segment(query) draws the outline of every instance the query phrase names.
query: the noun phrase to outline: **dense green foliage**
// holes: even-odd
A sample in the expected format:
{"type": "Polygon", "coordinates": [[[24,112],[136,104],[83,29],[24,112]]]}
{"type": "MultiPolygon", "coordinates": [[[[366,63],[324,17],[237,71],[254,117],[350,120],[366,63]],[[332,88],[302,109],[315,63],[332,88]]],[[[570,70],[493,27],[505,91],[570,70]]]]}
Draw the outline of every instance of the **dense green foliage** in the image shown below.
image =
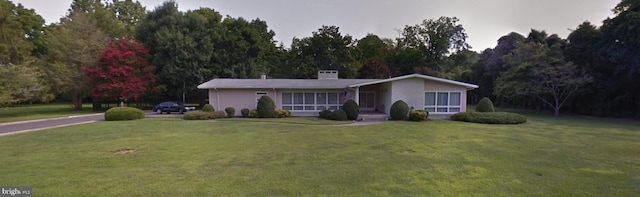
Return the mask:
{"type": "Polygon", "coordinates": [[[492,124],[519,124],[527,122],[527,118],[524,116],[518,114],[506,112],[461,112],[455,114],[451,116],[451,120],[477,123],[492,124]]]}
{"type": "Polygon", "coordinates": [[[189,111],[184,114],[183,119],[188,120],[206,120],[223,118],[226,116],[224,111],[189,111]]]}
{"type": "Polygon", "coordinates": [[[285,110],[277,109],[279,110],[275,110],[275,117],[278,118],[287,118],[291,116],[291,115],[290,111],[286,110],[285,110]]]}
{"type": "Polygon", "coordinates": [[[231,118],[235,116],[235,108],[231,107],[227,107],[226,109],[225,107],[225,111],[227,115],[227,117],[231,118]]]}
{"type": "Polygon", "coordinates": [[[115,107],[106,111],[104,115],[106,121],[115,121],[132,120],[143,119],[145,116],[144,111],[140,109],[131,107],[115,107]]]}
{"type": "Polygon", "coordinates": [[[331,113],[329,116],[329,119],[332,120],[341,121],[348,120],[348,118],[347,114],[344,110],[340,109],[332,112],[331,113]]]}
{"type": "Polygon", "coordinates": [[[210,104],[205,104],[202,109],[202,111],[207,112],[211,112],[215,111],[214,107],[210,104]]]}
{"type": "Polygon", "coordinates": [[[420,121],[424,121],[428,119],[429,112],[424,110],[411,110],[409,113],[409,115],[408,120],[413,121],[415,121],[419,122],[420,121]]]}
{"type": "Polygon", "coordinates": [[[209,118],[208,113],[210,113],[211,112],[199,111],[189,111],[184,113],[183,118],[185,120],[208,120],[209,118]]]}
{"type": "Polygon", "coordinates": [[[319,112],[319,117],[325,119],[330,119],[330,116],[332,112],[331,110],[326,109],[319,112]]]}
{"type": "Polygon", "coordinates": [[[261,118],[274,118],[275,116],[275,104],[273,100],[268,96],[264,95],[258,100],[257,109],[258,113],[261,118]]]}
{"type": "Polygon", "coordinates": [[[477,105],[475,110],[478,112],[495,112],[495,108],[492,101],[487,97],[485,97],[479,101],[477,105]]]}
{"type": "MultiPolygon", "coordinates": [[[[213,8],[204,7],[191,10],[180,10],[176,1],[167,1],[147,12],[140,2],[127,0],[73,0],[66,15],[48,25],[38,13],[19,4],[4,0],[0,4],[0,65],[16,65],[0,71],[0,103],[16,103],[47,102],[53,99],[70,102],[79,109],[88,98],[90,92],[104,92],[92,88],[82,70],[95,67],[99,56],[112,38],[136,40],[149,50],[147,61],[156,67],[157,81],[147,80],[152,87],[137,103],[184,99],[190,102],[201,103],[208,95],[195,86],[213,78],[256,78],[262,73],[274,78],[315,78],[319,69],[337,69],[341,78],[385,78],[415,73],[419,73],[476,84],[480,87],[469,92],[467,101],[474,104],[484,97],[489,97],[499,106],[566,112],[615,117],[640,117],[640,83],[634,82],[640,75],[640,42],[638,30],[640,3],[636,0],[622,0],[613,9],[613,15],[602,22],[602,27],[586,22],[579,24],[565,39],[555,34],[533,29],[526,35],[512,32],[499,38],[496,46],[478,53],[470,50],[465,29],[456,17],[442,17],[423,20],[417,24],[395,24],[403,28],[397,38],[383,38],[373,34],[358,39],[341,31],[339,26],[322,26],[305,37],[294,38],[289,46],[278,45],[266,21],[222,15],[213,8]],[[8,79],[19,75],[19,80],[8,79]]],[[[123,66],[112,68],[116,70],[127,68],[123,66]]],[[[114,102],[109,99],[102,102],[114,102]]]]}
{"type": "Polygon", "coordinates": [[[241,109],[241,114],[243,118],[249,118],[250,116],[250,110],[246,108],[242,108],[244,109],[241,109]]]}
{"type": "Polygon", "coordinates": [[[358,117],[360,110],[359,112],[359,107],[357,103],[353,100],[350,99],[344,103],[342,108],[347,114],[347,118],[350,120],[356,120],[358,117]]]}
{"type": "Polygon", "coordinates": [[[390,116],[392,120],[403,120],[406,118],[409,111],[409,107],[407,103],[401,100],[397,100],[399,101],[394,102],[391,107],[390,110],[390,116]]]}
{"type": "Polygon", "coordinates": [[[260,118],[260,116],[257,110],[258,109],[252,109],[250,112],[249,116],[251,117],[249,118],[260,118]]]}

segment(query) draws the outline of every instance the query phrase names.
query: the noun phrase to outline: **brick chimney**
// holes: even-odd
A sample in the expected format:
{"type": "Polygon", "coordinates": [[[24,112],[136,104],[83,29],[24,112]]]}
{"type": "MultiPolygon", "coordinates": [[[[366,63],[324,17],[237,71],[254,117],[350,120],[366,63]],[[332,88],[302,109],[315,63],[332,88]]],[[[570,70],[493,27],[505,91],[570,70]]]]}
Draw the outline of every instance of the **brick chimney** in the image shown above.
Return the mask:
{"type": "Polygon", "coordinates": [[[319,80],[330,79],[338,79],[338,71],[336,70],[319,70],[318,73],[318,78],[319,80]]]}

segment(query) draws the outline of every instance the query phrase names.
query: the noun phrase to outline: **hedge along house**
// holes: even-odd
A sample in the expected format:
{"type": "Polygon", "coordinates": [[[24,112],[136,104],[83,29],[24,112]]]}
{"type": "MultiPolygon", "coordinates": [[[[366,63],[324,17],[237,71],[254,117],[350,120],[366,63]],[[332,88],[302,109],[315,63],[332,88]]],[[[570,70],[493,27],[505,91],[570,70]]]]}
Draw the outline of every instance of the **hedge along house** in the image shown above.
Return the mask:
{"type": "Polygon", "coordinates": [[[360,107],[360,111],[364,113],[371,112],[383,113],[388,115],[392,104],[398,100],[403,100],[413,109],[429,110],[431,118],[447,118],[451,115],[466,110],[467,91],[477,88],[477,85],[418,74],[413,74],[385,79],[338,79],[338,71],[322,70],[318,72],[318,79],[267,79],[264,75],[259,79],[241,79],[219,78],[213,79],[198,86],[199,89],[208,89],[209,103],[217,109],[222,109],[228,107],[233,107],[238,111],[243,108],[255,109],[259,98],[264,95],[271,97],[274,101],[277,109],[291,110],[292,116],[318,116],[318,112],[325,109],[334,110],[339,109],[346,100],[353,99],[360,107]]]}

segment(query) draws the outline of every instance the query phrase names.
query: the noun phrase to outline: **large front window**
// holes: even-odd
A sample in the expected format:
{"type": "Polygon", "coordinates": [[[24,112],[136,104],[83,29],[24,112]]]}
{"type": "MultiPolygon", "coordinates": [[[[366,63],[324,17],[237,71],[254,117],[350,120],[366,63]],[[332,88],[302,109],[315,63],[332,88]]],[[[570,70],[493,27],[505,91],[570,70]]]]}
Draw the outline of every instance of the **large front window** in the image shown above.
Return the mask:
{"type": "Polygon", "coordinates": [[[456,113],[461,111],[461,92],[425,92],[425,105],[424,110],[434,113],[456,113]]]}
{"type": "Polygon", "coordinates": [[[295,111],[318,111],[326,109],[331,110],[336,110],[340,108],[344,102],[344,92],[282,92],[282,109],[286,110],[295,111]]]}

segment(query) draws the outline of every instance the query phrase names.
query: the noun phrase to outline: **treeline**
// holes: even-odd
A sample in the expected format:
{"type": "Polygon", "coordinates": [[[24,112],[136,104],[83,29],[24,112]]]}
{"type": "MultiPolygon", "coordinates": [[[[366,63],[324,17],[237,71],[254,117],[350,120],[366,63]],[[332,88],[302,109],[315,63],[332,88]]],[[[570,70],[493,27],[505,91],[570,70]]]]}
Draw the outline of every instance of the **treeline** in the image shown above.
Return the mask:
{"type": "Polygon", "coordinates": [[[640,11],[637,1],[624,0],[614,8],[615,17],[606,20],[601,28],[586,22],[580,25],[565,39],[533,29],[526,37],[517,33],[511,33],[500,38],[496,47],[478,53],[470,50],[464,28],[455,17],[441,17],[437,19],[427,19],[418,24],[404,26],[399,38],[382,38],[372,34],[359,39],[343,33],[335,26],[323,26],[306,38],[293,38],[290,46],[284,46],[273,39],[276,33],[269,29],[266,21],[258,19],[249,20],[225,16],[210,8],[185,11],[179,11],[176,2],[168,1],[150,11],[132,0],[74,0],[66,16],[55,23],[46,26],[43,19],[33,11],[6,0],[1,0],[0,23],[0,103],[48,102],[54,99],[70,100],[79,108],[82,101],[91,98],[104,101],[155,102],[164,99],[198,101],[206,100],[206,92],[195,88],[199,84],[215,77],[256,78],[263,74],[273,78],[315,78],[318,69],[338,69],[341,78],[385,78],[413,73],[419,73],[477,84],[481,87],[471,92],[469,101],[473,103],[483,97],[491,97],[498,105],[530,109],[564,111],[603,116],[628,117],[640,117],[639,89],[634,80],[638,75],[640,58],[638,28],[634,28],[640,21],[636,16],[640,11]]]}

